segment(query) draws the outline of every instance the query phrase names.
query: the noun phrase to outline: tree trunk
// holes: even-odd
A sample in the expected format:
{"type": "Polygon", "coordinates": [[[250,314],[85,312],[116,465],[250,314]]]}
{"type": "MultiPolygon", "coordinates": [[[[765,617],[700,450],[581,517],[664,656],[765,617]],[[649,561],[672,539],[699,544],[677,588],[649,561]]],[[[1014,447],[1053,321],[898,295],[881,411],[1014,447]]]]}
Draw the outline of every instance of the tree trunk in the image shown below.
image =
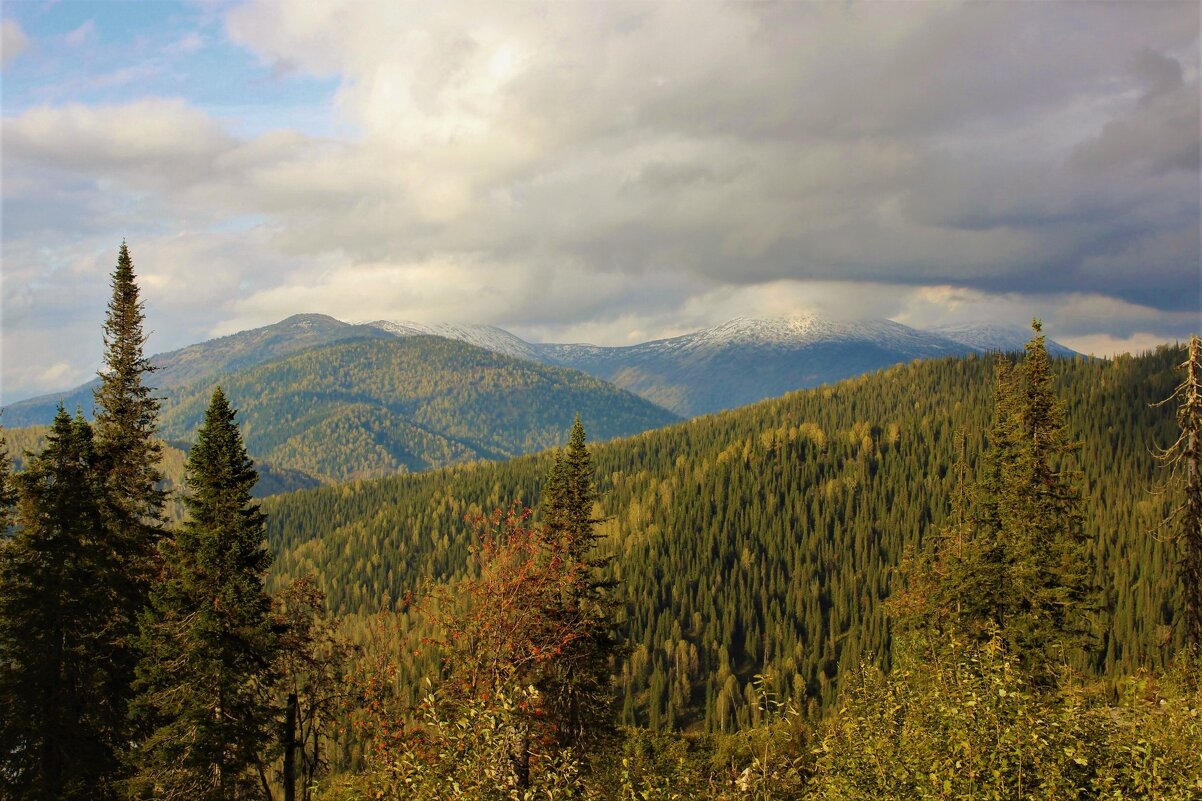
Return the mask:
{"type": "Polygon", "coordinates": [[[296,692],[291,692],[287,698],[286,713],[283,736],[283,779],[284,801],[295,801],[296,759],[297,737],[296,737],[298,697],[296,692]]]}

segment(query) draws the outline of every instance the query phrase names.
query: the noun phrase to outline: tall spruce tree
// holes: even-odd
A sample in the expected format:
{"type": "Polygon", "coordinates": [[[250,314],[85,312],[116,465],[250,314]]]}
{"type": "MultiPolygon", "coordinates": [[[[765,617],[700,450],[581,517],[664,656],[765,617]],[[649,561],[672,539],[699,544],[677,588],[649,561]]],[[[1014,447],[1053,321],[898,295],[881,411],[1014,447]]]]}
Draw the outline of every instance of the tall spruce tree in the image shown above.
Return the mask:
{"type": "MultiPolygon", "coordinates": [[[[128,247],[123,240],[110,284],[112,292],[103,329],[104,363],[94,395],[96,411],[94,426],[97,461],[104,480],[107,538],[116,560],[114,568],[94,580],[109,585],[113,596],[107,633],[113,651],[114,681],[107,691],[119,710],[127,710],[138,654],[132,644],[137,635],[137,618],[146,605],[151,584],[157,573],[156,543],[162,534],[165,493],[160,487],[162,476],[159,467],[162,449],[155,436],[159,402],[145,381],[153,369],[143,352],[146,337],[143,331],[144,311],[128,247]]],[[[136,737],[131,729],[120,737],[125,744],[136,737]]]]}
{"type": "Polygon", "coordinates": [[[1088,646],[1091,615],[1098,607],[1087,535],[1084,530],[1080,474],[1075,468],[1075,457],[1081,446],[1068,435],[1063,405],[1054,392],[1054,379],[1041,325],[1036,319],[1032,326],[1034,334],[1026,349],[1019,375],[1018,444],[1013,454],[1002,453],[1003,490],[999,498],[999,517],[1003,534],[1014,547],[1013,589],[1017,602],[1006,625],[1012,639],[1035,662],[1064,663],[1067,652],[1088,646]]]}
{"type": "Polygon", "coordinates": [[[234,421],[235,413],[219,387],[214,393],[187,462],[187,518],[173,540],[163,541],[164,577],[152,590],[150,607],[141,617],[139,645],[144,655],[137,669],[135,713],[153,731],[135,756],[137,767],[133,788],[153,791],[156,797],[223,800],[250,797],[258,780],[251,774],[269,738],[272,711],[264,693],[270,682],[275,646],[270,600],[263,583],[271,559],[265,543],[265,517],[250,495],[257,476],[234,421]]]}
{"type": "Polygon", "coordinates": [[[922,576],[909,576],[909,583],[922,591],[919,601],[907,597],[902,621],[942,630],[949,626],[978,643],[997,637],[1039,682],[1049,682],[1073,650],[1088,646],[1091,616],[1098,606],[1083,523],[1082,501],[1072,460],[1080,445],[1069,438],[1062,405],[1055,395],[1051,368],[1040,323],[1036,321],[1021,364],[1013,365],[1003,359],[995,370],[994,413],[980,475],[973,493],[974,508],[971,515],[963,514],[964,492],[957,492],[958,507],[951,525],[937,546],[939,552],[918,566],[922,576]]]}
{"type": "Polygon", "coordinates": [[[42,452],[32,457],[27,469],[13,477],[18,493],[15,535],[0,545],[0,714],[0,796],[17,799],[103,799],[113,796],[124,727],[124,707],[114,702],[115,662],[112,610],[115,600],[112,584],[97,579],[117,569],[105,526],[102,480],[97,468],[91,428],[80,414],[73,421],[60,406],[42,452]]]}
{"type": "Polygon", "coordinates": [[[542,507],[545,535],[561,543],[571,565],[573,577],[556,613],[566,625],[576,625],[583,634],[566,645],[555,659],[549,660],[539,685],[549,712],[555,721],[561,744],[578,747],[584,753],[613,730],[611,662],[621,649],[612,618],[615,605],[610,596],[614,583],[600,578],[598,571],[609,561],[594,555],[597,538],[593,508],[596,495],[593,483],[593,469],[582,422],[577,414],[566,449],[557,454],[546,483],[542,507]]]}
{"type": "Polygon", "coordinates": [[[111,280],[112,293],[104,326],[104,368],[99,372],[100,383],[94,391],[96,447],[104,465],[112,500],[128,516],[129,530],[121,532],[128,541],[121,543],[135,551],[122,556],[128,560],[145,560],[154,550],[154,543],[159,535],[165,493],[159,486],[162,476],[159,466],[162,448],[155,438],[159,401],[144,381],[155,369],[143,353],[146,337],[143,331],[144,309],[127,245],[123,241],[111,280]]]}

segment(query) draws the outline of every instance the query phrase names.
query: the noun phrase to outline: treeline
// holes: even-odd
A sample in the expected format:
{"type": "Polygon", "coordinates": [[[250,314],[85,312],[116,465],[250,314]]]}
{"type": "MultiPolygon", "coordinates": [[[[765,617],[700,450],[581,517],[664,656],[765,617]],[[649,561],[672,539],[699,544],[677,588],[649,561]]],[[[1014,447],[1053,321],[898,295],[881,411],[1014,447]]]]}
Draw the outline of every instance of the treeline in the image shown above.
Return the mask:
{"type": "MultiPolygon", "coordinates": [[[[600,554],[613,559],[605,575],[617,580],[622,629],[632,648],[618,669],[624,724],[726,731],[755,722],[755,674],[771,671],[781,692],[815,716],[835,703],[840,674],[867,659],[887,667],[893,642],[884,603],[896,585],[895,570],[907,548],[919,546],[946,521],[951,511],[958,435],[963,435],[968,469],[976,472],[990,426],[994,359],[970,357],[916,363],[596,447],[600,554]]],[[[1083,443],[1077,457],[1093,584],[1104,588],[1094,650],[1074,656],[1074,665],[1089,675],[1115,677],[1162,666],[1182,643],[1182,632],[1171,625],[1181,602],[1170,550],[1150,531],[1181,498],[1173,493],[1149,493],[1161,481],[1152,447],[1176,438],[1173,410],[1152,405],[1172,393],[1183,351],[1165,347],[1151,354],[1112,360],[1056,360],[1051,366],[1064,407],[1070,437],[1083,443]]],[[[269,537],[277,556],[271,582],[313,573],[335,611],[363,620],[389,607],[427,578],[454,580],[464,575],[473,538],[464,516],[540,496],[550,457],[544,454],[493,465],[477,465],[299,493],[268,501],[269,537]]],[[[418,659],[404,673],[416,694],[429,664],[418,659]]]]}

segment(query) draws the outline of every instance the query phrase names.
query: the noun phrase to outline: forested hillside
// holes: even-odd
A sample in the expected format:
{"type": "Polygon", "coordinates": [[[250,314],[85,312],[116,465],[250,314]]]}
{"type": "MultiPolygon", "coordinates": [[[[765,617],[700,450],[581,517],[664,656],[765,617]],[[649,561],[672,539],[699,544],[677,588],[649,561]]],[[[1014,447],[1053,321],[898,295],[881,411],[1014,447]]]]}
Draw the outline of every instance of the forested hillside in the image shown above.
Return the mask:
{"type": "MultiPolygon", "coordinates": [[[[167,513],[172,520],[182,519],[183,509],[175,495],[184,487],[184,467],[187,457],[187,443],[161,442],[161,460],[158,465],[163,475],[163,487],[168,493],[167,513]]],[[[259,498],[319,486],[320,482],[311,476],[299,470],[275,467],[269,463],[257,462],[255,466],[260,478],[253,491],[254,496],[259,498]]],[[[50,426],[30,426],[25,428],[5,429],[5,434],[15,470],[25,469],[26,454],[40,452],[45,446],[50,426]]]]}
{"type": "MultiPolygon", "coordinates": [[[[176,387],[212,378],[228,371],[248,368],[310,348],[345,340],[390,336],[376,328],[349,324],[321,314],[297,314],[271,325],[239,332],[152,356],[149,361],[154,365],[152,384],[158,388],[176,387]]],[[[93,410],[93,392],[100,380],[94,380],[68,391],[32,398],[4,407],[5,426],[48,425],[60,402],[72,413],[78,406],[89,419],[93,410]]]]}
{"type": "MultiPolygon", "coordinates": [[[[673,414],[583,373],[514,359],[439,336],[356,340],[310,349],[243,370],[222,374],[219,382],[242,416],[246,445],[253,457],[280,467],[294,468],[327,481],[374,477],[481,459],[502,459],[548,447],[559,440],[577,412],[591,421],[596,438],[608,439],[675,422],[673,414]]],[[[189,440],[201,419],[215,379],[209,379],[181,388],[168,388],[162,405],[161,430],[167,439],[189,440]]]]}
{"type": "MultiPolygon", "coordinates": [[[[964,433],[970,471],[981,453],[992,407],[993,358],[969,357],[915,363],[594,447],[603,553],[610,555],[632,650],[621,670],[625,722],[724,729],[752,721],[756,673],[771,672],[801,705],[830,705],[839,675],[867,658],[888,662],[891,642],[884,608],[902,552],[929,537],[948,514],[956,434],[964,433]]],[[[1175,499],[1149,493],[1158,480],[1152,447],[1174,440],[1173,411],[1151,405],[1171,394],[1182,350],[1164,348],[1152,354],[1106,361],[1058,360],[1056,393],[1065,400],[1070,430],[1084,442],[1080,457],[1086,523],[1108,614],[1100,625],[1097,655],[1078,659],[1081,668],[1112,675],[1161,664],[1179,643],[1167,635],[1177,593],[1171,560],[1150,529],[1175,499]]],[[[463,516],[519,500],[535,505],[550,463],[546,453],[497,464],[473,465],[287,495],[266,502],[276,584],[313,572],[336,612],[369,613],[384,608],[428,578],[453,578],[467,565],[471,534],[463,516]]]]}

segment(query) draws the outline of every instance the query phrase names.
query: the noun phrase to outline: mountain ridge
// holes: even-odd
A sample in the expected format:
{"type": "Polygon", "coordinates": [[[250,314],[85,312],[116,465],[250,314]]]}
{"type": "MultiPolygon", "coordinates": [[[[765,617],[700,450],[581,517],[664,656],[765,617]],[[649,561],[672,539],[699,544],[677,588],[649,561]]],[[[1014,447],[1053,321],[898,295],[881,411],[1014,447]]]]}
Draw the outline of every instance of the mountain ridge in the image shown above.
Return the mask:
{"type": "MultiPolygon", "coordinates": [[[[238,369],[248,368],[310,348],[346,340],[435,336],[462,342],[514,358],[579,370],[611,383],[684,417],[715,412],[785,392],[833,382],[914,359],[969,353],[1020,351],[1030,332],[1015,326],[945,326],[925,331],[888,320],[842,320],[811,313],[769,318],[737,317],[723,323],[679,336],[620,346],[602,346],[585,343],[531,343],[497,326],[379,320],[366,323],[347,323],[320,313],[295,314],[277,323],[231,334],[151,356],[156,371],[150,380],[163,391],[238,369]]],[[[5,406],[2,420],[7,427],[48,424],[60,402],[70,408],[77,406],[90,416],[95,379],[71,390],[31,398],[5,406]]],[[[1073,356],[1075,352],[1049,339],[1048,351],[1057,356],[1073,356]]]]}

